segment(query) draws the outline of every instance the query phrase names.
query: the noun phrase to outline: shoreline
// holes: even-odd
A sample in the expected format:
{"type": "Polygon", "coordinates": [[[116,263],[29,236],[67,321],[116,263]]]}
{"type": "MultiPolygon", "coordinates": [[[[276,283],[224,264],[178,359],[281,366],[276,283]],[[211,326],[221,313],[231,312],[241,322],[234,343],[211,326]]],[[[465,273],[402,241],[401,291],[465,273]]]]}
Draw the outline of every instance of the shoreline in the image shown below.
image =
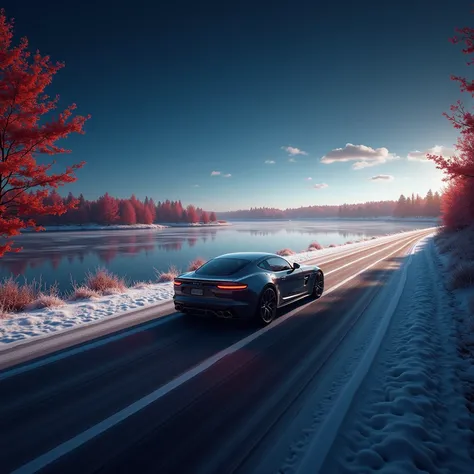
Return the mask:
{"type": "MultiPolygon", "coordinates": [[[[197,227],[199,228],[232,226],[232,223],[212,223],[208,224],[198,223],[168,223],[164,224],[143,224],[121,225],[97,225],[93,224],[77,225],[44,226],[44,230],[39,233],[64,232],[77,232],[102,231],[151,230],[162,230],[168,228],[176,228],[180,227],[185,228],[193,228],[197,227]]],[[[36,231],[29,228],[21,231],[22,234],[31,233],[36,233],[36,231]]]]}
{"type": "MultiPolygon", "coordinates": [[[[203,223],[173,223],[151,224],[141,224],[123,225],[119,224],[105,225],[92,224],[72,225],[44,226],[44,230],[39,233],[68,232],[110,231],[143,230],[161,230],[169,228],[210,228],[229,227],[233,225],[232,221],[225,222],[203,223]]],[[[441,219],[424,217],[416,218],[398,218],[386,216],[388,217],[333,217],[295,218],[291,219],[283,218],[259,218],[235,219],[234,223],[249,222],[270,222],[313,221],[371,221],[394,222],[409,222],[432,223],[441,226],[441,219]]],[[[26,234],[35,233],[35,231],[29,228],[21,231],[22,234],[26,234]]]]}

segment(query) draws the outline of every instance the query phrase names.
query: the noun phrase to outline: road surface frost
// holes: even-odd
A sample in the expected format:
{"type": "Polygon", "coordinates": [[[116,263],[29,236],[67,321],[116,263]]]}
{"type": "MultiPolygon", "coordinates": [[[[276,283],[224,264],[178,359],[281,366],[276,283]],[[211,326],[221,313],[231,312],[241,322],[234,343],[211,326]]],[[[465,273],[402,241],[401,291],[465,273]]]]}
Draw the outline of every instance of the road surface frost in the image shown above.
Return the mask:
{"type": "Polygon", "coordinates": [[[438,264],[431,239],[423,250],[414,255],[406,286],[381,350],[359,391],[320,472],[327,473],[413,473],[417,472],[442,473],[471,473],[474,459],[472,448],[474,441],[474,424],[472,414],[468,411],[459,374],[463,363],[456,352],[457,342],[455,322],[450,298],[437,274],[438,264]]]}

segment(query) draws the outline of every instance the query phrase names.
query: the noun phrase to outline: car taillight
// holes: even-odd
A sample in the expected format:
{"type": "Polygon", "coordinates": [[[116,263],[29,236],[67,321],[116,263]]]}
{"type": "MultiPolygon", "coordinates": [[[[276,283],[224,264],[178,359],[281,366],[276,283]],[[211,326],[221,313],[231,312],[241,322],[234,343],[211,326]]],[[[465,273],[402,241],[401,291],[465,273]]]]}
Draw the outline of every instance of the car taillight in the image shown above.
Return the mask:
{"type": "Polygon", "coordinates": [[[249,286],[245,284],[218,284],[217,287],[218,289],[225,290],[242,290],[247,288],[249,286]]]}
{"type": "Polygon", "coordinates": [[[174,286],[181,286],[182,284],[182,282],[174,280],[174,286]]]}

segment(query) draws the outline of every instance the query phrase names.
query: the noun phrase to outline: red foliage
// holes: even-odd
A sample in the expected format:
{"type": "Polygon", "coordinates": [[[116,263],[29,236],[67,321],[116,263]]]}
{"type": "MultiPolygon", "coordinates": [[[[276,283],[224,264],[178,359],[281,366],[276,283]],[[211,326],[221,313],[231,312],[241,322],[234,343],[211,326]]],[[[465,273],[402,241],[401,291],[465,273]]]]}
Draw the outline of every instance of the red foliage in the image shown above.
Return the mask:
{"type": "Polygon", "coordinates": [[[154,199],[150,199],[146,198],[144,204],[146,209],[148,209],[150,220],[151,218],[151,222],[149,223],[153,223],[155,221],[156,217],[156,206],[153,200],[154,199]]]}
{"type": "Polygon", "coordinates": [[[206,224],[207,224],[211,221],[210,220],[208,213],[206,211],[202,211],[200,218],[200,222],[206,224]]]}
{"type": "MultiPolygon", "coordinates": [[[[474,115],[466,110],[460,100],[451,107],[451,115],[444,114],[452,124],[454,128],[461,132],[457,142],[455,155],[449,158],[434,155],[427,157],[435,163],[437,168],[445,172],[445,181],[450,182],[443,197],[442,208],[443,223],[449,228],[454,229],[469,225],[474,221],[474,115]]],[[[451,39],[454,44],[463,43],[464,47],[461,51],[468,56],[474,54],[474,29],[469,27],[455,29],[458,35],[451,39]]],[[[458,76],[452,76],[451,79],[459,83],[461,92],[466,92],[474,98],[474,81],[458,76]]],[[[470,59],[467,64],[472,65],[474,60],[470,59]]]]}
{"type": "Polygon", "coordinates": [[[137,219],[135,209],[130,201],[131,200],[123,200],[120,205],[120,221],[122,224],[129,225],[135,224],[137,223],[137,219]]]}
{"type": "Polygon", "coordinates": [[[107,225],[117,223],[119,219],[119,205],[118,200],[112,197],[106,192],[105,195],[100,197],[97,202],[97,218],[99,222],[107,225]]]}
{"type": "Polygon", "coordinates": [[[46,204],[46,200],[51,190],[76,180],[74,172],[85,163],[68,166],[63,173],[50,173],[54,163],[38,164],[36,159],[38,154],[51,155],[70,152],[55,143],[59,140],[65,138],[72,133],[83,133],[83,126],[88,117],[72,115],[76,107],[74,103],[49,122],[40,119],[55,110],[58,105],[59,97],[51,98],[45,94],[45,88],[51,84],[54,75],[65,65],[61,63],[53,63],[48,56],[41,56],[39,52],[32,54],[28,51],[28,42],[26,38],[21,39],[18,45],[12,45],[13,35],[13,23],[7,20],[4,10],[0,10],[0,150],[1,154],[0,171],[0,236],[4,240],[0,247],[0,257],[7,252],[20,250],[14,247],[10,237],[20,234],[21,229],[29,227],[42,230],[31,216],[52,215],[60,215],[76,205],[76,200],[67,204],[63,201],[52,204],[46,204]]]}
{"type": "Polygon", "coordinates": [[[210,222],[216,222],[217,220],[217,218],[215,212],[211,212],[209,216],[210,222]]]}
{"type": "Polygon", "coordinates": [[[143,223],[146,224],[152,224],[153,222],[153,216],[152,212],[149,207],[145,207],[144,210],[143,219],[143,223]]]}
{"type": "Polygon", "coordinates": [[[474,188],[468,179],[461,177],[451,180],[443,195],[441,207],[443,222],[446,227],[451,230],[456,230],[471,225],[474,221],[474,188]]]}
{"type": "Polygon", "coordinates": [[[187,222],[190,223],[195,223],[199,222],[199,217],[198,212],[195,206],[192,205],[188,205],[186,209],[187,213],[187,222]]]}

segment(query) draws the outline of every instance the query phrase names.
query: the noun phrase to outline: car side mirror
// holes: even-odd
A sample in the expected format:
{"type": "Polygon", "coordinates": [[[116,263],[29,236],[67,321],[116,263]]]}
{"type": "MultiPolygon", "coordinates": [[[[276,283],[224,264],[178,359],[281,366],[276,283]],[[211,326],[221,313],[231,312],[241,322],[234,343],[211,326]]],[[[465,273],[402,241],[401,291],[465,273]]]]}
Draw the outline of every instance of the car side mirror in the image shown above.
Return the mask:
{"type": "Polygon", "coordinates": [[[293,264],[293,269],[297,269],[300,268],[300,264],[295,262],[293,264]]]}

